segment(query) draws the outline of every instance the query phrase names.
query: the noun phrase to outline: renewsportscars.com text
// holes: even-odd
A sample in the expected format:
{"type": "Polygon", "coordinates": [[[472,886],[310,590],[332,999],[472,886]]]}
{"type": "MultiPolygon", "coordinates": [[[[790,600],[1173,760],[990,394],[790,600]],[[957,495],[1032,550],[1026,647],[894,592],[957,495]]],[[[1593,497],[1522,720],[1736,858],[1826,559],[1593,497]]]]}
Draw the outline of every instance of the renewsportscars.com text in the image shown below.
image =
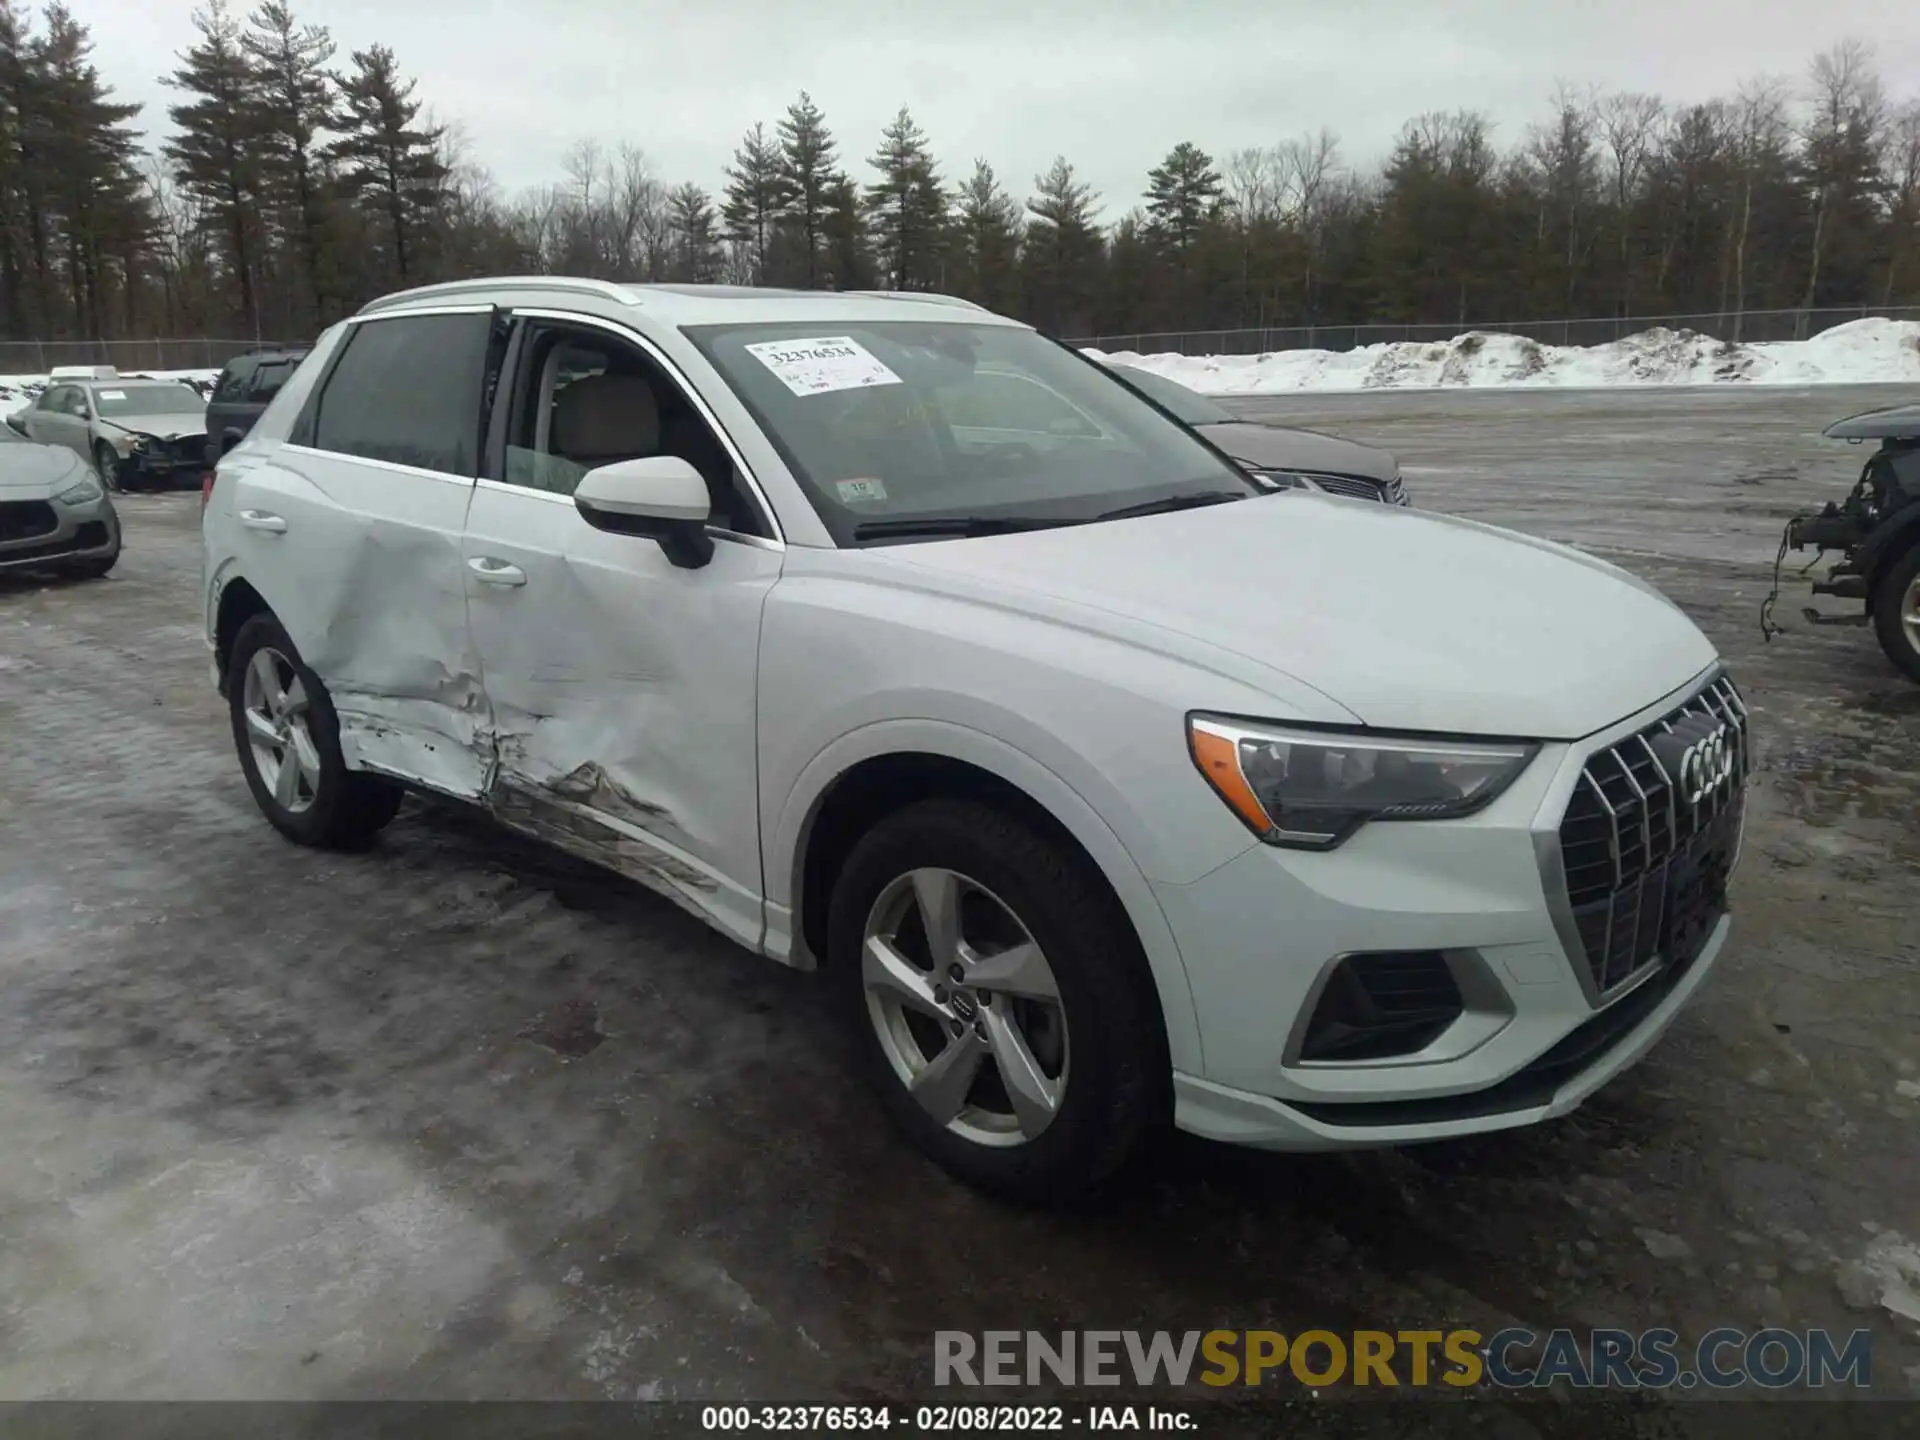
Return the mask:
{"type": "Polygon", "coordinates": [[[1553,1386],[1624,1389],[1871,1386],[1871,1333],[1769,1328],[1751,1330],[1716,1328],[1689,1346],[1671,1329],[1536,1332],[1515,1327],[1488,1334],[1473,1330],[1309,1330],[1290,1335],[1273,1330],[1039,1332],[1035,1331],[935,1332],[934,1383],[938,1386],[1184,1386],[1335,1385],[1535,1388],[1553,1386]]]}

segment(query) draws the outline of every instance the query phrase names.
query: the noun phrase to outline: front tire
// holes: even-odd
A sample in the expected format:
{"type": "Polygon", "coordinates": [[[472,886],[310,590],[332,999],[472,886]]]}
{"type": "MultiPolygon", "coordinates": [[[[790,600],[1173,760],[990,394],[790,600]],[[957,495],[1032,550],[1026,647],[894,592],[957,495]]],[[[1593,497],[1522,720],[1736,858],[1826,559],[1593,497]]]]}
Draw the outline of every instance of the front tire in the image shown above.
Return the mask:
{"type": "Polygon", "coordinates": [[[248,620],[235,640],[228,667],[229,714],[243,772],[259,807],[276,829],[295,843],[320,848],[351,850],[364,848],[397,813],[404,793],[389,781],[347,769],[339,746],[337,717],[322,683],[304,663],[278,620],[263,614],[248,620]]]}
{"type": "Polygon", "coordinates": [[[1874,616],[1876,633],[1884,652],[1895,666],[1911,680],[1920,682],[1920,543],[1916,543],[1883,572],[1874,597],[1874,616]]]}
{"type": "Polygon", "coordinates": [[[1170,1073],[1156,990],[1131,925],[1102,878],[1082,853],[997,809],[971,801],[919,802],[881,821],[854,846],[835,884],[829,908],[828,966],[870,1080],[894,1121],[921,1150],[967,1183],[1022,1203],[1056,1205],[1083,1199],[1120,1174],[1171,1114],[1170,1073]]]}
{"type": "Polygon", "coordinates": [[[120,477],[119,458],[107,442],[101,441],[96,444],[94,454],[96,467],[99,472],[102,483],[108,491],[116,493],[122,492],[123,488],[120,477]]]}

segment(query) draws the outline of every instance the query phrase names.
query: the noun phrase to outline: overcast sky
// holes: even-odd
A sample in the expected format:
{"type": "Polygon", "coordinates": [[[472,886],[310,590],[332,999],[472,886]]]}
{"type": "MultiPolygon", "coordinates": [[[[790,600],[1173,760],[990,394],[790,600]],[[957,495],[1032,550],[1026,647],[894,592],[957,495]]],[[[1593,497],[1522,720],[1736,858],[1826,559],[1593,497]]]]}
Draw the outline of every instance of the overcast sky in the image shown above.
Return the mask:
{"type": "MultiPolygon", "coordinates": [[[[822,106],[846,161],[863,180],[881,127],[906,103],[952,176],[985,156],[1017,197],[1030,194],[1033,175],[1061,153],[1101,192],[1109,221],[1138,201],[1146,170],[1179,140],[1192,139],[1215,156],[1330,125],[1350,161],[1377,160],[1404,119],[1424,110],[1475,107],[1490,113],[1509,142],[1540,114],[1557,81],[1646,90],[1683,101],[1704,99],[1759,71],[1802,76],[1811,53],[1848,34],[1870,38],[1895,98],[1920,95],[1920,4],[1880,0],[1362,0],[1185,0],[333,0],[293,0],[299,18],[329,27],[342,52],[384,41],[440,117],[460,122],[475,154],[508,192],[556,179],[566,150],[581,137],[642,145],[663,179],[716,187],[742,131],[757,118],[773,123],[802,88],[822,106]]],[[[191,40],[189,0],[68,0],[96,38],[96,63],[124,98],[147,102],[146,128],[164,130],[169,93],[154,79],[191,40]]]]}

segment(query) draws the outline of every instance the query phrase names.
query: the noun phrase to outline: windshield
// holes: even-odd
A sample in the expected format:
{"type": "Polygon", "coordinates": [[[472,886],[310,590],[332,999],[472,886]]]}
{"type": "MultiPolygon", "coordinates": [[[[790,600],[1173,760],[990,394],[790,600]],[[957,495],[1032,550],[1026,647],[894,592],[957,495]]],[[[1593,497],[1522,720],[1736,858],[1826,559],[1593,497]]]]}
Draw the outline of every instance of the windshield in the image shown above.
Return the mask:
{"type": "Polygon", "coordinates": [[[1257,493],[1243,473],[1098,366],[1024,328],[966,323],[889,321],[686,327],[688,334],[766,430],[839,543],[856,544],[913,534],[920,522],[976,525],[980,531],[1077,523],[1184,498],[1231,499],[1257,493]]]}
{"type": "Polygon", "coordinates": [[[190,387],[175,383],[127,383],[97,386],[92,392],[97,413],[104,418],[202,413],[207,402],[190,387]]]}
{"type": "Polygon", "coordinates": [[[1206,397],[1168,378],[1137,367],[1116,364],[1109,367],[1117,376],[1160,405],[1184,424],[1195,426],[1237,422],[1238,417],[1206,397]]]}

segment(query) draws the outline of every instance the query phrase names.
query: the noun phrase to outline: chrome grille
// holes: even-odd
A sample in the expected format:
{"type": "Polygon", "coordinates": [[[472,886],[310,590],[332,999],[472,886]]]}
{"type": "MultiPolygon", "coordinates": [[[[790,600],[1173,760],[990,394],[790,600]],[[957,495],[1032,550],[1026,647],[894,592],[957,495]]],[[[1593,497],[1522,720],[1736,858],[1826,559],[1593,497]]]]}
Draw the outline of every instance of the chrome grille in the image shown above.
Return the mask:
{"type": "Polygon", "coordinates": [[[1652,725],[1588,757],[1558,831],[1567,898],[1596,992],[1604,997],[1662,959],[1691,959],[1691,955],[1670,953],[1697,939],[1703,915],[1712,920],[1724,906],[1724,890],[1741,819],[1741,799],[1749,767],[1748,710],[1730,678],[1722,675],[1652,725]],[[1695,806],[1682,792],[1673,751],[1723,725],[1730,743],[1731,773],[1695,806]]]}
{"type": "Polygon", "coordinates": [[[1383,499],[1382,486],[1376,482],[1357,477],[1302,471],[1314,485],[1329,493],[1366,500],[1379,501],[1383,499]]]}

